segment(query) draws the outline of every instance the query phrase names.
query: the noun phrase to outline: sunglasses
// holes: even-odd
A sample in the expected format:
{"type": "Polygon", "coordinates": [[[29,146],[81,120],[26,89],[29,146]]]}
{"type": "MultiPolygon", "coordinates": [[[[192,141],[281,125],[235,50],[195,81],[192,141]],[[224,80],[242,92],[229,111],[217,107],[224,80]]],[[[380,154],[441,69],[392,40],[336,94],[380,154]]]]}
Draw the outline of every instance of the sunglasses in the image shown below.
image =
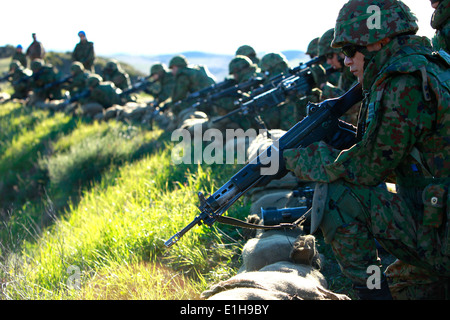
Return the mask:
{"type": "Polygon", "coordinates": [[[347,45],[343,47],[342,46],[341,50],[344,55],[349,58],[353,58],[355,56],[356,52],[360,52],[364,54],[364,53],[367,50],[365,46],[353,45],[347,45]]]}
{"type": "Polygon", "coordinates": [[[328,53],[325,55],[326,59],[331,59],[329,60],[333,59],[334,55],[334,53],[328,53]]]}

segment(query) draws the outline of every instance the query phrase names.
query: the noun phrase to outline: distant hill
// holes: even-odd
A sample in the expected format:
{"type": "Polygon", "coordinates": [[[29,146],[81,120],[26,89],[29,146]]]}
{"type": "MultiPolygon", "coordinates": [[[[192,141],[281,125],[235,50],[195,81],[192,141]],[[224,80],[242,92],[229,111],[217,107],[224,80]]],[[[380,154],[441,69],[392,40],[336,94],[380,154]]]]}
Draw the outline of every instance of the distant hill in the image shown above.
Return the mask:
{"type": "MultiPolygon", "coordinates": [[[[191,64],[199,64],[207,66],[208,70],[215,76],[218,81],[222,81],[228,74],[228,65],[234,55],[217,54],[191,51],[190,52],[186,52],[171,54],[147,56],[138,56],[122,54],[114,55],[110,57],[124,62],[133,67],[137,70],[145,74],[149,74],[150,68],[154,63],[161,62],[168,65],[171,58],[177,54],[181,54],[185,56],[191,64]]],[[[302,51],[291,50],[282,52],[288,60],[291,67],[297,66],[301,62],[309,61],[309,57],[302,51]]],[[[257,54],[260,58],[264,56],[264,53],[257,54]]]]}

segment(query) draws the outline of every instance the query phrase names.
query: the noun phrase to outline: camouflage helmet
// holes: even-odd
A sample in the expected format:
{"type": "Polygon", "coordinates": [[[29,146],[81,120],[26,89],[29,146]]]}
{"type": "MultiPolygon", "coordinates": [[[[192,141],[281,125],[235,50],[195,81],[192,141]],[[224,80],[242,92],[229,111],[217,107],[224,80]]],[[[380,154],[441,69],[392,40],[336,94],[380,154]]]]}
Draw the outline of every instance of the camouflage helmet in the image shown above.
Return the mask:
{"type": "Polygon", "coordinates": [[[318,52],[317,52],[319,57],[324,56],[331,53],[338,53],[341,51],[338,49],[330,47],[334,37],[334,28],[332,28],[328,30],[319,38],[317,49],[318,47],[318,52]]]}
{"type": "Polygon", "coordinates": [[[256,52],[251,46],[247,45],[241,45],[237,50],[235,54],[236,56],[241,55],[245,56],[250,57],[256,56],[256,52]]]}
{"type": "Polygon", "coordinates": [[[181,55],[177,55],[172,58],[169,63],[169,68],[171,68],[174,66],[180,67],[182,68],[187,67],[188,63],[187,58],[181,55]]]}
{"type": "Polygon", "coordinates": [[[84,72],[85,69],[84,68],[83,64],[78,61],[74,61],[71,66],[70,69],[70,71],[76,74],[81,73],[79,72],[84,72]]]}
{"type": "Polygon", "coordinates": [[[281,53],[269,53],[265,55],[264,55],[260,62],[261,71],[266,72],[276,68],[284,69],[288,67],[288,62],[285,56],[281,53]]]}
{"type": "Polygon", "coordinates": [[[233,74],[238,73],[243,70],[253,65],[252,61],[246,56],[242,55],[238,55],[232,59],[229,64],[229,74],[233,74]]]}
{"type": "Polygon", "coordinates": [[[107,69],[107,70],[112,72],[117,70],[118,68],[118,62],[115,60],[111,60],[106,63],[105,69],[107,69]]]}
{"type": "Polygon", "coordinates": [[[417,19],[408,6],[399,0],[350,0],[341,8],[336,22],[334,38],[332,42],[332,47],[337,48],[344,46],[346,44],[353,44],[363,46],[375,43],[385,38],[407,33],[414,34],[418,31],[417,19]]]}
{"type": "Polygon", "coordinates": [[[31,62],[30,67],[33,72],[35,72],[41,69],[44,65],[44,61],[41,59],[36,59],[31,62]]]}
{"type": "Polygon", "coordinates": [[[95,87],[99,85],[102,80],[103,80],[101,76],[97,74],[92,74],[87,78],[86,82],[86,85],[89,87],[95,87]]]}
{"type": "Polygon", "coordinates": [[[167,70],[167,68],[165,64],[161,63],[156,63],[152,65],[150,69],[150,76],[154,76],[152,75],[157,74],[168,71],[167,70]]]}
{"type": "Polygon", "coordinates": [[[310,41],[309,46],[308,44],[307,50],[305,53],[313,57],[317,56],[318,54],[318,47],[319,37],[317,37],[310,41]]]}

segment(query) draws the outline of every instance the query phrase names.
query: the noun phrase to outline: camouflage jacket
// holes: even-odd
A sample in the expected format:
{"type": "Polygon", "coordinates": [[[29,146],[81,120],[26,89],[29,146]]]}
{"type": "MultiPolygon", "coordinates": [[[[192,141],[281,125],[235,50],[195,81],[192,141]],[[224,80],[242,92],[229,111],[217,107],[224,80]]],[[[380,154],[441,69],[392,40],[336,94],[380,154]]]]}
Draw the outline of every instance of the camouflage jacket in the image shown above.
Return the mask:
{"type": "Polygon", "coordinates": [[[80,41],[75,47],[73,52],[72,55],[72,60],[81,62],[85,68],[85,69],[90,70],[91,70],[94,63],[95,57],[94,46],[93,42],[85,41],[80,41]]]}
{"type": "MultiPolygon", "coordinates": [[[[377,53],[365,69],[363,87],[366,93],[358,126],[361,140],[348,150],[339,151],[322,142],[314,143],[303,149],[291,149],[284,152],[286,167],[294,172],[300,179],[323,182],[332,182],[340,178],[357,185],[376,185],[390,177],[396,178],[396,182],[402,185],[407,177],[411,177],[422,171],[421,167],[411,155],[411,151],[415,148],[419,150],[422,161],[434,177],[448,179],[450,171],[450,126],[448,114],[450,114],[448,101],[437,106],[436,97],[443,98],[441,89],[436,83],[434,74],[448,73],[448,65],[434,63],[426,58],[432,56],[429,41],[417,36],[404,36],[395,38],[377,53]],[[430,95],[428,83],[433,83],[432,91],[430,95]]],[[[449,86],[449,77],[441,85],[449,86]]],[[[418,182],[423,182],[423,175],[419,175],[418,182]]]]}
{"type": "Polygon", "coordinates": [[[22,65],[22,66],[26,68],[27,67],[27,63],[26,56],[24,53],[20,52],[15,52],[13,56],[12,55],[12,60],[16,60],[20,62],[22,65]]]}
{"type": "Polygon", "coordinates": [[[441,2],[433,14],[431,21],[431,26],[436,29],[436,33],[432,40],[433,40],[433,46],[436,51],[442,49],[450,53],[450,0],[442,0],[441,2]]]}
{"type": "Polygon", "coordinates": [[[145,90],[146,93],[151,94],[158,103],[164,102],[171,97],[175,83],[175,79],[171,72],[165,72],[158,81],[151,82],[145,90]]]}
{"type": "MultiPolygon", "coordinates": [[[[215,116],[222,116],[227,114],[236,108],[235,102],[238,98],[235,94],[230,96],[225,96],[221,98],[216,100],[213,104],[208,105],[205,111],[210,115],[215,116]]],[[[250,67],[240,71],[239,75],[239,79],[236,84],[242,84],[256,78],[264,78],[263,74],[260,73],[258,68],[254,67],[250,67]]]]}
{"type": "Polygon", "coordinates": [[[16,68],[13,74],[12,75],[11,81],[14,91],[13,98],[24,98],[27,96],[29,89],[29,78],[32,74],[32,71],[28,69],[22,68],[16,68]]]}
{"type": "Polygon", "coordinates": [[[172,101],[175,102],[185,99],[188,95],[190,93],[196,92],[215,83],[213,80],[207,76],[206,72],[202,71],[199,66],[192,66],[194,67],[187,66],[189,67],[180,68],[175,76],[175,83],[172,94],[172,101]]]}
{"type": "Polygon", "coordinates": [[[76,74],[75,74],[72,79],[69,83],[67,87],[67,89],[72,97],[77,94],[87,89],[86,82],[87,78],[89,77],[89,73],[85,72],[80,72],[76,74]]]}
{"type": "Polygon", "coordinates": [[[37,91],[43,89],[46,85],[51,83],[57,80],[58,76],[54,68],[50,65],[46,65],[37,71],[38,72],[33,73],[32,77],[30,79],[30,87],[35,91],[37,91]]]}
{"type": "Polygon", "coordinates": [[[119,70],[116,70],[110,73],[104,72],[103,74],[103,78],[105,81],[109,81],[113,82],[116,87],[124,91],[125,90],[131,87],[131,82],[128,74],[123,71],[119,70]]]}

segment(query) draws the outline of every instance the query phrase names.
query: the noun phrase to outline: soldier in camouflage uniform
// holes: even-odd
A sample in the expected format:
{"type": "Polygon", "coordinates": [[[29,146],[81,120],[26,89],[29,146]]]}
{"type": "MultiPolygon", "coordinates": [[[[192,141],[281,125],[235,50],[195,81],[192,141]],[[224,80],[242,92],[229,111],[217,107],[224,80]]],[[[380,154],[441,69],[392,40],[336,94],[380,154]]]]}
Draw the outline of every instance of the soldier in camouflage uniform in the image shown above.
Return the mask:
{"type": "Polygon", "coordinates": [[[314,143],[305,148],[286,150],[283,157],[287,167],[301,179],[318,182],[313,206],[311,232],[320,226],[326,242],[330,243],[343,273],[353,281],[356,292],[363,299],[388,299],[392,296],[397,299],[448,298],[450,269],[449,206],[450,164],[449,75],[450,62],[433,53],[428,39],[414,35],[418,29],[415,17],[403,2],[391,0],[385,1],[351,0],[341,8],[336,24],[332,47],[341,47],[346,56],[345,63],[357,77],[365,93],[358,124],[357,142],[348,150],[337,150],[323,142],[314,143]],[[387,283],[385,275],[369,286],[369,266],[381,267],[375,244],[374,238],[398,260],[386,269],[387,283]],[[380,28],[369,28],[372,11],[367,8],[373,4],[380,8],[380,28]],[[379,186],[384,181],[396,182],[397,192],[393,193],[379,186]]]}
{"type": "Polygon", "coordinates": [[[189,106],[183,103],[177,103],[185,99],[191,93],[199,91],[199,90],[215,84],[215,80],[207,71],[204,66],[189,66],[186,57],[179,55],[174,57],[169,61],[169,66],[175,78],[175,83],[172,94],[172,111],[177,115],[189,106]]]}
{"type": "Polygon", "coordinates": [[[14,54],[12,57],[12,61],[15,60],[20,62],[24,68],[27,68],[27,61],[25,53],[23,53],[23,47],[20,45],[18,45],[14,54]]]}
{"type": "Polygon", "coordinates": [[[259,66],[260,62],[260,60],[257,56],[256,52],[253,47],[252,47],[248,45],[242,45],[236,50],[235,55],[236,56],[242,55],[248,57],[252,62],[254,64],[258,66],[259,66]]]}
{"type": "Polygon", "coordinates": [[[123,91],[127,90],[131,87],[131,83],[129,75],[123,70],[118,61],[114,60],[108,61],[103,71],[102,77],[104,81],[109,81],[113,82],[115,86],[123,91]]]}
{"type": "MultiPolygon", "coordinates": [[[[150,71],[150,77],[151,81],[144,91],[152,96],[155,99],[152,103],[153,106],[158,106],[158,108],[163,108],[167,102],[169,105],[172,100],[171,96],[173,92],[175,84],[175,79],[173,75],[169,70],[167,66],[163,63],[156,63],[151,66],[150,71]]],[[[149,108],[143,116],[142,121],[144,123],[155,120],[161,128],[167,128],[170,123],[169,122],[170,116],[162,114],[154,115],[154,108],[149,108]]],[[[171,112],[166,112],[167,115],[171,112]]]]}
{"type": "MultiPolygon", "coordinates": [[[[340,96],[350,89],[354,85],[357,83],[356,77],[351,73],[349,68],[344,65],[344,56],[340,49],[331,47],[331,44],[334,37],[334,28],[328,30],[320,37],[318,45],[318,55],[326,58],[326,64],[331,66],[331,67],[338,72],[335,72],[325,78],[327,81],[319,85],[321,92],[320,100],[323,100],[340,96]]],[[[360,104],[357,104],[345,113],[341,118],[341,119],[354,125],[356,125],[360,104]]]]}
{"type": "Polygon", "coordinates": [[[46,65],[42,59],[36,59],[31,62],[31,69],[33,73],[31,77],[29,82],[30,88],[33,92],[32,96],[28,102],[29,105],[36,103],[38,101],[44,102],[46,100],[57,100],[63,98],[61,91],[61,86],[57,85],[47,89],[47,85],[48,85],[58,80],[59,77],[57,72],[53,66],[48,64],[46,65]]]}
{"type": "Polygon", "coordinates": [[[71,78],[62,88],[68,91],[71,99],[73,99],[73,103],[69,100],[65,100],[58,108],[59,110],[64,109],[64,112],[69,113],[75,112],[78,106],[78,103],[82,101],[88,94],[89,89],[87,85],[87,80],[90,74],[90,73],[85,70],[83,64],[77,61],[73,61],[70,70],[71,78]]]}
{"type": "Polygon", "coordinates": [[[36,33],[32,33],[33,42],[30,45],[27,49],[26,54],[27,57],[32,61],[36,59],[44,59],[46,51],[45,51],[44,47],[41,42],[37,41],[37,38],[36,33]]]}
{"type": "Polygon", "coordinates": [[[120,105],[122,101],[119,95],[121,91],[115,87],[114,83],[107,81],[103,81],[102,77],[96,74],[92,74],[87,78],[86,84],[90,91],[90,95],[85,99],[83,101],[81,108],[83,114],[92,117],[96,119],[103,119],[103,111],[115,105],[120,105]]]}
{"type": "MultiPolygon", "coordinates": [[[[262,78],[264,77],[257,65],[254,64],[247,56],[241,55],[237,55],[229,62],[229,74],[233,77],[238,85],[256,78],[262,78]]],[[[210,122],[210,127],[221,130],[241,128],[245,130],[254,127],[259,128],[249,116],[233,115],[234,116],[227,117],[220,121],[215,123],[210,122]]],[[[213,121],[217,117],[221,117],[227,114],[237,108],[235,104],[236,96],[229,96],[216,100],[213,104],[208,106],[206,112],[213,121]]]]}
{"type": "Polygon", "coordinates": [[[70,72],[72,76],[71,80],[66,87],[66,88],[69,92],[71,97],[73,97],[78,94],[86,90],[87,90],[87,85],[86,83],[90,73],[85,70],[84,65],[80,62],[77,61],[73,62],[70,68],[70,72]]]}
{"type": "Polygon", "coordinates": [[[84,31],[80,31],[78,34],[80,41],[75,47],[72,53],[72,61],[78,61],[82,63],[86,71],[93,72],[93,69],[95,58],[94,43],[87,40],[86,35],[84,31]]]}
{"type": "Polygon", "coordinates": [[[150,69],[150,79],[152,80],[148,87],[145,90],[145,92],[152,95],[156,102],[156,103],[160,104],[172,97],[171,96],[175,85],[175,80],[173,74],[169,70],[165,64],[161,63],[157,63],[152,65],[150,69]]]}
{"type": "Polygon", "coordinates": [[[338,71],[332,75],[337,78],[337,85],[334,85],[335,81],[332,80],[318,85],[322,92],[321,100],[323,100],[340,96],[350,89],[357,81],[356,77],[350,72],[349,68],[344,66],[344,56],[339,49],[330,47],[334,36],[334,28],[328,30],[320,37],[318,45],[318,55],[326,58],[326,63],[336,70],[338,71]]]}
{"type": "Polygon", "coordinates": [[[435,11],[432,16],[431,23],[432,28],[436,30],[436,33],[432,40],[434,50],[444,50],[448,53],[450,53],[450,0],[431,0],[431,4],[435,11]]]}
{"type": "MultiPolygon", "coordinates": [[[[283,105],[265,110],[260,114],[269,129],[276,129],[289,130],[293,125],[299,121],[295,102],[289,99],[283,103],[283,105]]],[[[260,64],[261,66],[261,71],[265,76],[267,82],[274,77],[281,74],[289,75],[290,72],[288,62],[285,56],[281,53],[268,53],[262,57],[260,64]]]]}
{"type": "Polygon", "coordinates": [[[29,83],[29,79],[32,73],[31,70],[27,69],[17,60],[13,60],[10,65],[10,69],[9,73],[11,74],[10,81],[11,81],[14,92],[11,96],[11,99],[27,99],[30,90],[29,83]]]}

